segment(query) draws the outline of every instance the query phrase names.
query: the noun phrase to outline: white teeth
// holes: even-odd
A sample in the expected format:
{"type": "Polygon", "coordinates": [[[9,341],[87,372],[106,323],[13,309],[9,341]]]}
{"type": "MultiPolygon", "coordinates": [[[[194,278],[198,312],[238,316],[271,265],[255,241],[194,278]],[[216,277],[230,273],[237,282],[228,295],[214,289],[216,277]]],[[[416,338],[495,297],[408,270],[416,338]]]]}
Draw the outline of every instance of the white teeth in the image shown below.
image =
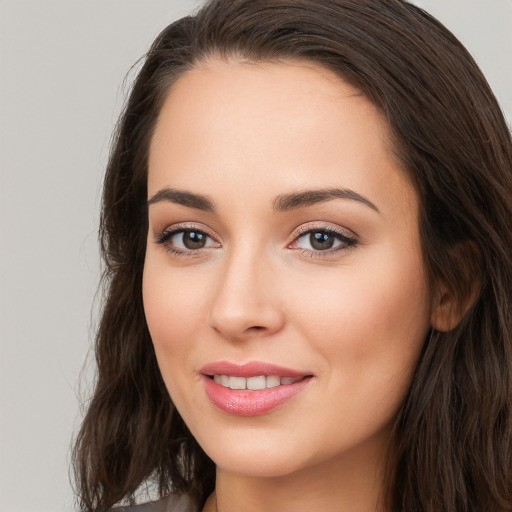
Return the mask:
{"type": "Polygon", "coordinates": [[[299,381],[303,377],[292,378],[294,377],[264,376],[265,375],[251,377],[247,378],[243,377],[224,375],[219,375],[215,374],[213,378],[215,382],[225,387],[235,390],[259,390],[276,387],[282,385],[289,385],[299,381]]]}
{"type": "Polygon", "coordinates": [[[281,384],[284,385],[289,385],[294,383],[301,379],[300,378],[284,377],[282,378],[281,379],[281,384]]]}
{"type": "Polygon", "coordinates": [[[242,390],[246,389],[247,385],[247,379],[243,377],[239,377],[231,376],[229,378],[229,386],[231,389],[238,390],[242,390]]]}
{"type": "Polygon", "coordinates": [[[276,387],[280,385],[281,383],[281,379],[277,376],[267,376],[266,379],[266,387],[269,388],[276,387]]]}
{"type": "Polygon", "coordinates": [[[266,380],[265,376],[255,376],[257,377],[253,377],[247,378],[247,381],[246,388],[250,390],[256,390],[265,389],[266,387],[266,380]]]}

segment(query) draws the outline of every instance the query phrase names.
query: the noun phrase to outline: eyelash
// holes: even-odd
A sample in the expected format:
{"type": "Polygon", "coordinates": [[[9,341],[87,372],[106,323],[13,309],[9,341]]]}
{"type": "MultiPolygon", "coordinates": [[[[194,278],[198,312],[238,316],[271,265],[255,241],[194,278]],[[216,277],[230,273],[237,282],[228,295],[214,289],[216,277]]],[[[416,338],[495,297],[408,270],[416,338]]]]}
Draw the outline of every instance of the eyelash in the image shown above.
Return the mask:
{"type": "MultiPolygon", "coordinates": [[[[346,251],[355,247],[358,243],[357,236],[350,236],[343,232],[327,226],[320,226],[310,227],[306,226],[298,231],[295,235],[293,241],[287,247],[293,250],[300,250],[301,254],[313,258],[329,257],[328,256],[341,251],[346,251]],[[300,239],[308,235],[310,236],[314,233],[322,233],[334,237],[340,244],[333,248],[329,248],[325,250],[318,250],[295,247],[300,239]]],[[[165,230],[156,237],[155,243],[162,246],[170,253],[174,255],[188,257],[197,257],[201,256],[205,248],[189,249],[182,249],[172,245],[170,242],[174,236],[183,233],[195,233],[206,237],[218,244],[215,240],[213,236],[204,230],[196,228],[192,226],[178,226],[172,229],[165,230]]]]}
{"type": "Polygon", "coordinates": [[[296,250],[300,250],[302,255],[312,258],[325,258],[342,251],[346,251],[353,248],[358,244],[358,240],[356,236],[351,236],[344,232],[328,226],[305,226],[296,233],[293,242],[288,247],[296,250]],[[302,238],[308,235],[310,236],[314,233],[319,233],[328,235],[334,237],[340,244],[338,246],[324,250],[315,250],[293,247],[293,245],[297,245],[298,241],[302,238]]]}
{"type": "Polygon", "coordinates": [[[165,230],[157,236],[155,241],[158,245],[162,245],[166,251],[174,255],[188,257],[196,257],[201,256],[203,248],[193,249],[182,249],[172,245],[170,242],[173,237],[181,233],[195,233],[199,235],[202,235],[210,239],[215,241],[212,235],[206,231],[192,226],[176,226],[174,229],[165,230]]]}

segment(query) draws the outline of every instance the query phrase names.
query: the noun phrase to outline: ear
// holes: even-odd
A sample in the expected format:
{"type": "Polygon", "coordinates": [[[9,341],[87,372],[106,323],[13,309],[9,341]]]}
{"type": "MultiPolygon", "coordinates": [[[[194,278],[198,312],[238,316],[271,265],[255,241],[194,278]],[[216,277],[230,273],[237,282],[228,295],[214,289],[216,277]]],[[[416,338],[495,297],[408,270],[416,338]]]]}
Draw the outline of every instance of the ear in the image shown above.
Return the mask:
{"type": "Polygon", "coordinates": [[[431,325],[436,331],[446,332],[451,330],[458,326],[465,315],[475,302],[478,296],[478,293],[476,285],[474,291],[465,298],[459,297],[457,293],[451,290],[443,283],[439,287],[439,295],[435,300],[432,308],[431,319],[431,325]]]}
{"type": "Polygon", "coordinates": [[[456,285],[449,286],[446,281],[440,279],[436,282],[437,290],[433,298],[431,314],[431,325],[435,330],[446,332],[451,330],[458,326],[468,311],[476,302],[481,290],[480,252],[474,242],[465,242],[459,244],[450,250],[449,258],[450,262],[448,280],[456,285]]]}

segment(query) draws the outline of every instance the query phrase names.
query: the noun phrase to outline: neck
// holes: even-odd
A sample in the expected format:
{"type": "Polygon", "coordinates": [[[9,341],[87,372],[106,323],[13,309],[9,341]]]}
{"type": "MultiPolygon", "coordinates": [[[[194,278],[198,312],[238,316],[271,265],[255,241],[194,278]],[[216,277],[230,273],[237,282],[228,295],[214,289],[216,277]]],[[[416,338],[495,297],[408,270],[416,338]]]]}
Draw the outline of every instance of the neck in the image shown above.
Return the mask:
{"type": "Polygon", "coordinates": [[[386,457],[384,453],[367,453],[365,458],[358,452],[340,457],[281,476],[252,476],[237,474],[218,467],[216,490],[209,503],[210,508],[204,509],[219,512],[288,512],[303,512],[315,510],[362,512],[385,512],[381,503],[386,457]]]}

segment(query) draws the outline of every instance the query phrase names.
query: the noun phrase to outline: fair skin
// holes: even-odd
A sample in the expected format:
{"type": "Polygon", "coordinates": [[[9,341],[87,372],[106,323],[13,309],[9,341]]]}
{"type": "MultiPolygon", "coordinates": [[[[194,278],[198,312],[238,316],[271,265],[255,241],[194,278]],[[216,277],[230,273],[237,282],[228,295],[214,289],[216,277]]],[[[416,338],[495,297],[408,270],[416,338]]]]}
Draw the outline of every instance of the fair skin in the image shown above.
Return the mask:
{"type": "Polygon", "coordinates": [[[386,125],[376,108],[358,91],[315,63],[246,63],[214,59],[184,74],[172,87],[158,119],[150,149],[148,182],[149,226],[143,284],[145,313],[163,378],[176,407],[196,439],[217,466],[216,491],[203,509],[224,512],[308,512],[312,510],[366,512],[381,510],[379,503],[392,424],[404,399],[430,325],[436,322],[420,247],[417,195],[392,153],[386,125]],[[222,388],[204,368],[220,362],[235,366],[258,362],[291,369],[301,376],[297,393],[272,408],[235,413],[239,396],[253,391],[222,388]],[[227,390],[226,407],[218,406],[205,389],[227,390]],[[294,201],[287,196],[312,190],[328,192],[294,201]]]}

